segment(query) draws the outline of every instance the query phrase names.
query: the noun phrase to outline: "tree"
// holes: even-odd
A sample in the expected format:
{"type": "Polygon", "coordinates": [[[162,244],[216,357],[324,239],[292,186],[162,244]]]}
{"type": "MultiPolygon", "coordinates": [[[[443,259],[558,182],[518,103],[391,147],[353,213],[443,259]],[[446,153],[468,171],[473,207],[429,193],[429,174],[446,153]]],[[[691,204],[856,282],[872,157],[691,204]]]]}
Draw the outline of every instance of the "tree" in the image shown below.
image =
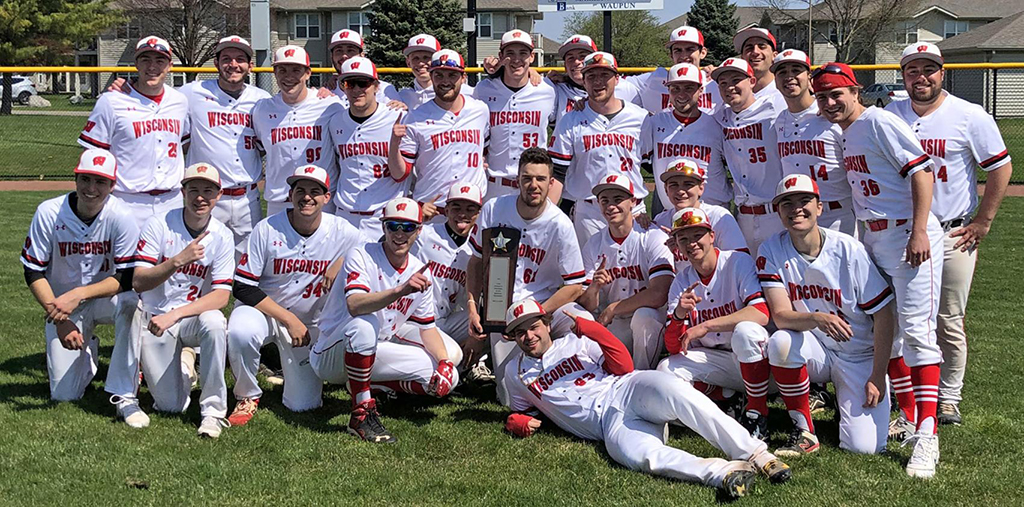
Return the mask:
{"type": "MultiPolygon", "coordinates": [[[[638,10],[612,12],[612,52],[621,67],[650,66],[664,66],[672,64],[665,46],[669,34],[659,26],[658,20],[650,11],[638,10]]],[[[575,13],[566,19],[563,32],[563,40],[574,34],[586,35],[592,38],[600,49],[604,48],[603,29],[603,13],[599,11],[575,13]]]]}
{"type": "MultiPolygon", "coordinates": [[[[455,50],[465,57],[466,36],[461,23],[466,11],[457,0],[378,0],[371,4],[371,10],[368,14],[370,30],[370,34],[366,37],[367,57],[379,67],[404,67],[406,63],[402,52],[411,37],[420,33],[425,33],[435,36],[443,48],[455,50]]],[[[397,86],[411,85],[412,78],[408,76],[401,76],[391,82],[397,86]]],[[[466,62],[470,66],[476,62],[466,62]]]]}
{"type": "Polygon", "coordinates": [[[706,61],[710,63],[717,64],[726,59],[736,55],[733,46],[733,40],[738,28],[738,20],[736,16],[736,6],[728,0],[696,0],[687,15],[687,21],[689,25],[701,30],[705,40],[705,46],[708,50],[706,61]]]}
{"type": "MultiPolygon", "coordinates": [[[[4,0],[0,7],[0,66],[40,63],[65,63],[76,46],[87,43],[99,33],[121,20],[120,16],[109,9],[106,0],[4,0]]],[[[11,114],[12,102],[12,76],[6,73],[2,75],[3,90],[0,114],[5,115],[11,114]]]]}
{"type": "MultiPolygon", "coordinates": [[[[853,63],[866,59],[872,60],[876,46],[880,43],[891,43],[895,25],[908,19],[919,10],[920,0],[824,0],[812,6],[812,31],[816,41],[826,41],[836,49],[836,61],[853,63]]],[[[775,19],[807,25],[807,0],[759,0],[775,19]]]]}

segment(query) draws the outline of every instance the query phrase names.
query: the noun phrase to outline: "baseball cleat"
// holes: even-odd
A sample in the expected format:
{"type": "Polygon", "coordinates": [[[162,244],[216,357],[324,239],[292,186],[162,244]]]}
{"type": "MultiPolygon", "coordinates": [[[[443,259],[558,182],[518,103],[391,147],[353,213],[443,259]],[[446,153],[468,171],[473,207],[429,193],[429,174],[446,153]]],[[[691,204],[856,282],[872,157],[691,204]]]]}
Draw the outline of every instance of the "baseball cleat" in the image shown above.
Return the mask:
{"type": "Polygon", "coordinates": [[[371,399],[360,404],[354,408],[351,414],[347,431],[364,441],[376,443],[394,443],[398,440],[384,427],[379,418],[379,413],[377,412],[375,400],[371,399]]]}
{"type": "Polygon", "coordinates": [[[136,398],[132,397],[115,395],[110,397],[110,402],[116,405],[117,418],[124,421],[127,425],[133,428],[144,428],[149,426],[150,420],[147,414],[142,411],[136,398]]]}
{"type": "Polygon", "coordinates": [[[749,431],[752,437],[762,440],[766,440],[768,437],[768,418],[756,411],[749,410],[744,414],[742,415],[739,421],[743,427],[749,431]]]}
{"type": "Polygon", "coordinates": [[[228,423],[233,426],[243,426],[249,422],[256,413],[259,402],[259,398],[243,398],[238,401],[234,410],[227,419],[228,423]]]}
{"type": "Polygon", "coordinates": [[[948,425],[954,425],[958,426],[962,424],[962,418],[958,407],[958,403],[954,402],[939,402],[937,412],[937,417],[939,424],[948,425]]]}
{"type": "Polygon", "coordinates": [[[890,422],[889,426],[888,439],[893,440],[903,441],[909,438],[916,431],[916,427],[915,423],[908,421],[901,411],[899,416],[890,422]]]}
{"type": "Polygon", "coordinates": [[[712,400],[719,408],[724,413],[734,420],[740,420],[743,416],[745,405],[745,401],[740,393],[736,392],[734,394],[723,399],[719,400],[712,400]]]}
{"type": "Polygon", "coordinates": [[[225,419],[212,416],[204,416],[198,429],[197,433],[199,437],[212,438],[218,438],[220,435],[223,429],[229,427],[230,423],[225,419]]]}
{"type": "Polygon", "coordinates": [[[815,434],[804,430],[800,428],[794,428],[789,436],[786,444],[775,451],[776,456],[797,457],[812,453],[819,449],[819,442],[815,434]]]}
{"type": "Polygon", "coordinates": [[[729,471],[725,476],[719,488],[727,498],[738,498],[746,496],[753,493],[757,472],[753,465],[748,462],[739,461],[734,463],[736,469],[729,471]]]}
{"type": "Polygon", "coordinates": [[[826,408],[835,407],[835,397],[827,390],[827,386],[823,384],[811,384],[809,396],[810,413],[815,414],[823,412],[826,408]]]}
{"type": "Polygon", "coordinates": [[[914,434],[904,442],[904,445],[914,444],[913,450],[909,461],[906,467],[907,476],[925,479],[929,479],[934,477],[940,454],[939,447],[938,435],[918,434],[914,434]]]}
{"type": "Polygon", "coordinates": [[[257,374],[263,376],[269,384],[277,386],[282,386],[284,382],[283,372],[279,370],[274,370],[261,363],[259,366],[257,374]]]}
{"type": "Polygon", "coordinates": [[[786,482],[791,478],[792,474],[791,468],[771,453],[767,451],[763,451],[750,459],[754,466],[774,484],[778,484],[786,482]]]}
{"type": "Polygon", "coordinates": [[[480,383],[493,382],[495,381],[495,376],[489,367],[483,362],[479,362],[471,368],[466,377],[468,381],[480,383]]]}

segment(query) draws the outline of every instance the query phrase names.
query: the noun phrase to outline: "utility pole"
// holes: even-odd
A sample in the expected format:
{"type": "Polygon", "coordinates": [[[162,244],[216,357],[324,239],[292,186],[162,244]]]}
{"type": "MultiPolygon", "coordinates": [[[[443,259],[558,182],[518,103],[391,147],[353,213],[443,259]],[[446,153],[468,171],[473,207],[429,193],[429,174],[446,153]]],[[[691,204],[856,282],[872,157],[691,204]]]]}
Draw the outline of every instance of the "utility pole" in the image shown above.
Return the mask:
{"type": "Polygon", "coordinates": [[[808,0],[808,33],[808,52],[807,52],[809,60],[813,63],[814,61],[814,47],[812,25],[813,14],[812,5],[813,0],[808,0]]]}
{"type": "Polygon", "coordinates": [[[603,51],[605,52],[612,53],[612,11],[606,9],[603,13],[603,51]]]}
{"type": "MultiPolygon", "coordinates": [[[[464,29],[467,33],[467,45],[468,59],[467,66],[473,67],[477,67],[477,31],[475,22],[477,17],[477,4],[476,0],[467,0],[467,16],[464,22],[464,29]]],[[[470,73],[468,77],[469,84],[475,86],[477,83],[477,73],[470,73]]]]}

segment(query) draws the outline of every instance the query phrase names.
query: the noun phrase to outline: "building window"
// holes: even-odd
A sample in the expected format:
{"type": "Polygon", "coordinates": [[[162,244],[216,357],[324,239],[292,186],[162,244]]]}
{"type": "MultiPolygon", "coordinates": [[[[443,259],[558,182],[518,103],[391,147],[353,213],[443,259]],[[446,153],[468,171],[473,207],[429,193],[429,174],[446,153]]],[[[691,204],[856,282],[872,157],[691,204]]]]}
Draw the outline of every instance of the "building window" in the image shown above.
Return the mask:
{"type": "Polygon", "coordinates": [[[493,22],[491,13],[478,13],[477,18],[477,36],[483,38],[491,38],[493,34],[493,22]]]}
{"type": "Polygon", "coordinates": [[[141,32],[141,23],[130,19],[127,23],[121,24],[116,27],[116,32],[115,37],[118,39],[138,40],[142,37],[141,32]]]}
{"type": "Polygon", "coordinates": [[[294,34],[296,39],[320,39],[320,13],[297,13],[294,17],[294,26],[295,24],[294,34]]]}
{"type": "Polygon", "coordinates": [[[361,35],[365,35],[369,30],[369,20],[366,12],[348,12],[348,29],[357,32],[361,35]]]}
{"type": "Polygon", "coordinates": [[[944,38],[948,39],[958,34],[967,32],[969,25],[968,21],[956,21],[948,20],[944,22],[944,38]]]}
{"type": "Polygon", "coordinates": [[[838,44],[844,37],[844,31],[841,26],[834,23],[830,23],[829,28],[829,33],[828,37],[830,42],[834,44],[838,44]]]}
{"type": "Polygon", "coordinates": [[[917,23],[910,21],[906,22],[898,23],[896,29],[894,42],[898,44],[913,44],[918,42],[918,28],[917,23]]]}

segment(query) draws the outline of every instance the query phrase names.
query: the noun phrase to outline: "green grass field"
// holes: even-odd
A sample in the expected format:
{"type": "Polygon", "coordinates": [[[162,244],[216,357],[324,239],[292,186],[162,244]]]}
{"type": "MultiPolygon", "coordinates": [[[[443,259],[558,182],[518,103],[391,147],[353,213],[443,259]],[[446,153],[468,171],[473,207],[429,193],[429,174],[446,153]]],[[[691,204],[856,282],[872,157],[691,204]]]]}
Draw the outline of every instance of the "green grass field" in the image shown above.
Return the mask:
{"type": "MultiPolygon", "coordinates": [[[[335,387],[327,388],[323,408],[297,415],[282,407],[280,388],[268,389],[256,418],[246,427],[227,429],[217,442],[197,439],[198,391],[187,415],[153,415],[150,428],[136,431],[112,420],[113,410],[101,388],[111,347],[111,328],[100,328],[102,364],[97,380],[80,402],[55,404],[48,401],[41,312],[25,287],[17,258],[35,205],[53,194],[7,192],[0,201],[0,213],[9,224],[0,235],[0,254],[10,262],[0,269],[0,293],[5,301],[0,333],[0,505],[124,505],[321,505],[325,504],[496,505],[586,504],[591,505],[703,505],[715,502],[714,490],[626,471],[610,460],[600,444],[577,440],[545,423],[540,434],[522,441],[502,432],[505,411],[492,401],[493,388],[462,388],[446,401],[400,398],[383,406],[384,422],[400,439],[396,446],[365,445],[344,432],[349,404],[347,394],[335,387]]],[[[887,456],[856,456],[837,450],[837,426],[830,411],[815,420],[824,448],[814,456],[791,461],[795,479],[780,487],[760,481],[754,496],[741,500],[741,505],[1019,505],[1024,493],[1020,457],[1024,452],[1024,407],[1019,394],[1024,353],[1018,342],[1024,320],[1019,308],[1022,265],[1024,198],[1008,198],[980,257],[966,326],[973,342],[962,427],[941,427],[942,455],[938,477],[929,483],[907,479],[902,470],[910,451],[893,443],[887,456]]],[[[692,433],[674,427],[670,443],[701,456],[721,455],[692,433]]],[[[781,405],[772,405],[773,448],[782,443],[788,419],[781,405]]],[[[142,390],[143,409],[151,409],[151,398],[142,390]]]]}

